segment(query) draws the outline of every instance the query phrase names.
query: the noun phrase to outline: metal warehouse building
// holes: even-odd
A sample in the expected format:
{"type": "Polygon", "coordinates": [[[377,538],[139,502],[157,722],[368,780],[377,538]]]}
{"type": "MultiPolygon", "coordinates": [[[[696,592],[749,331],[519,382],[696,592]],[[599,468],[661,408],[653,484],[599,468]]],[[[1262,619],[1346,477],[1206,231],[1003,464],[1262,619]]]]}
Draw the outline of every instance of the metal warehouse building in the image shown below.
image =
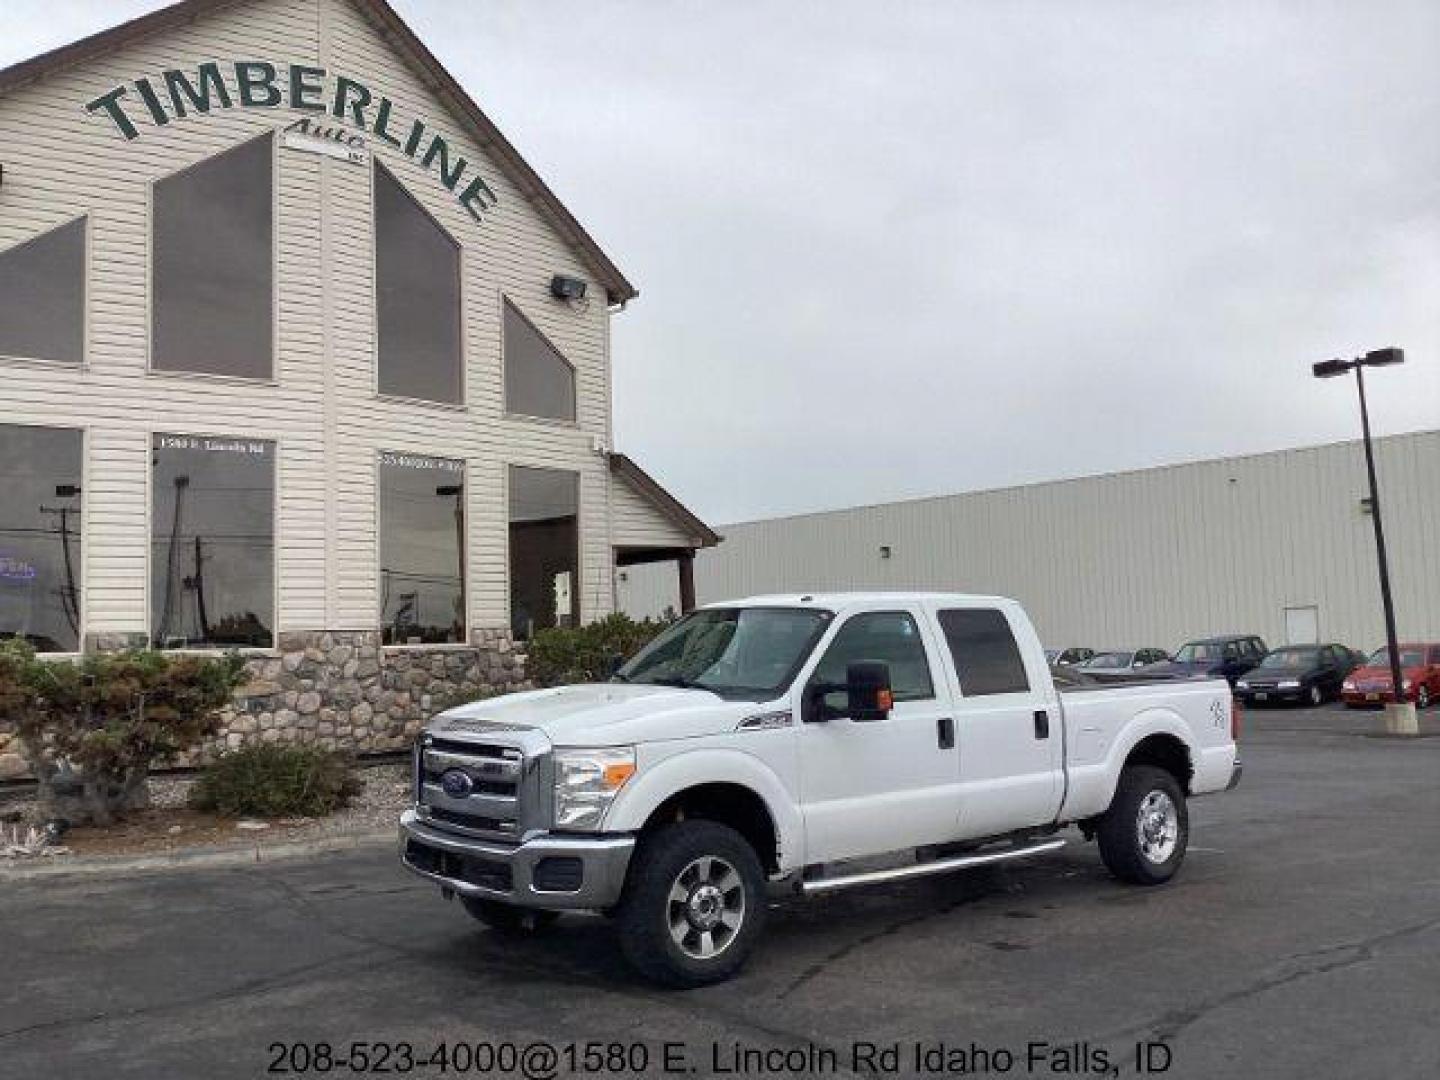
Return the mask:
{"type": "MultiPolygon", "coordinates": [[[[849,588],[937,588],[1001,594],[1021,599],[1052,647],[1176,647],[1188,638],[1220,633],[1257,632],[1271,644],[1333,639],[1368,649],[1384,642],[1373,534],[1362,450],[1357,441],[724,526],[722,544],[697,559],[695,573],[700,602],[760,593],[849,588]]],[[[1377,462],[1400,637],[1440,640],[1440,430],[1377,439],[1377,462]]],[[[635,567],[620,584],[621,605],[633,614],[653,614],[676,602],[671,581],[635,567]]]]}
{"type": "Polygon", "coordinates": [[[514,646],[537,628],[593,619],[614,609],[615,565],[663,559],[682,568],[715,535],[627,458],[611,452],[610,318],[636,291],[468,95],[383,0],[188,0],[0,72],[0,630],[54,654],[146,644],[167,649],[248,649],[252,679],[228,724],[227,741],[316,741],[366,747],[396,745],[446,698],[514,685],[524,677],[514,646]]]}

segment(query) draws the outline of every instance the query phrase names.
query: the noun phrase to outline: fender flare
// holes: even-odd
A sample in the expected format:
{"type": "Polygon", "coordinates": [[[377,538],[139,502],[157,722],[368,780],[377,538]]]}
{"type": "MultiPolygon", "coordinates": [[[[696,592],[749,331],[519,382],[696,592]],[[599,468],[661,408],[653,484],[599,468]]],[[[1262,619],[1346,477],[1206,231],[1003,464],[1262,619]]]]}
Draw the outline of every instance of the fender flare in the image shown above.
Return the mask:
{"type": "Polygon", "coordinates": [[[714,748],[701,750],[688,750],[642,770],[623,788],[605,818],[605,831],[638,832],[662,803],[687,789],[710,784],[732,784],[746,789],[758,796],[768,812],[776,833],[778,863],[783,872],[800,867],[803,848],[803,820],[793,797],[776,773],[754,756],[739,750],[714,748]]]}
{"type": "Polygon", "coordinates": [[[1112,779],[1111,788],[1118,783],[1120,773],[1126,759],[1144,739],[1156,735],[1170,735],[1181,744],[1193,774],[1196,764],[1196,742],[1189,726],[1176,710],[1163,707],[1153,707],[1136,714],[1121,730],[1113,742],[1105,763],[1105,773],[1112,779]]]}

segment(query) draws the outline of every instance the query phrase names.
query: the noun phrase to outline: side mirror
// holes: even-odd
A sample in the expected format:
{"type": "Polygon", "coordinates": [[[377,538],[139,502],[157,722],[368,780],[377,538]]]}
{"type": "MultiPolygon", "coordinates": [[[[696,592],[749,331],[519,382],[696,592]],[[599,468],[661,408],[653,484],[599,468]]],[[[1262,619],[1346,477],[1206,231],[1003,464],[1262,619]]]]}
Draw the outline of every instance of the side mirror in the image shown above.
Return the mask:
{"type": "Polygon", "coordinates": [[[845,683],[813,683],[807,689],[802,715],[805,723],[822,723],[837,717],[847,717],[856,722],[869,722],[884,719],[894,705],[888,664],[877,661],[860,661],[848,664],[845,683]],[[829,694],[844,693],[847,701],[843,707],[830,706],[824,700],[829,694]]]}
{"type": "Polygon", "coordinates": [[[893,696],[888,664],[878,661],[858,661],[848,665],[846,687],[848,715],[853,722],[866,722],[884,719],[893,707],[893,696]]]}

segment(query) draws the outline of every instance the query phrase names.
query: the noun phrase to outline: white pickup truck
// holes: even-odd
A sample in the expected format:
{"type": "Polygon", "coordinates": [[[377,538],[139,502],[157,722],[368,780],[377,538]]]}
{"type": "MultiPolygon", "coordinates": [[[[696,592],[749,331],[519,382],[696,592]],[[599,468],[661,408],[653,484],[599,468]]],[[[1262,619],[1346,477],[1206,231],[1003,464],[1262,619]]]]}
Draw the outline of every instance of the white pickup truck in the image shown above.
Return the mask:
{"type": "Polygon", "coordinates": [[[1117,878],[1145,886],[1170,880],[1186,855],[1188,797],[1226,790],[1239,780],[1236,710],[1224,679],[1057,688],[1035,631],[1018,602],[994,597],[924,593],[765,596],[701,608],[672,625],[622,667],[612,681],[519,693],[451,709],[433,719],[416,744],[414,805],[400,819],[401,860],[493,928],[533,931],[566,910],[598,911],[616,918],[626,958],[644,975],[670,985],[695,986],[726,978],[738,969],[759,939],[771,893],[783,890],[808,894],[1021,858],[1061,847],[1060,829],[1076,824],[1117,878]]]}

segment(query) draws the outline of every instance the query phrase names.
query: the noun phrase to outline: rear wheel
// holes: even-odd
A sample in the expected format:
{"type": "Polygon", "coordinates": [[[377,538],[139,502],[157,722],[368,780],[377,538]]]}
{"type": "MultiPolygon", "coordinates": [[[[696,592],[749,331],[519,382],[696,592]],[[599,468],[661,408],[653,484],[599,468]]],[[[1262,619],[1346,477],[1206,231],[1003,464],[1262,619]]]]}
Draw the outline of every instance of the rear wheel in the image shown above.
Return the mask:
{"type": "Polygon", "coordinates": [[[1182,789],[1172,774],[1155,766],[1137,765],[1123,769],[1110,807],[1100,820],[1096,835],[1102,860],[1113,875],[1126,882],[1142,885],[1159,885],[1171,879],[1183,861],[1188,844],[1188,810],[1182,789]]]}
{"type": "Polygon", "coordinates": [[[617,917],[621,948],[630,964],[645,977],[664,985],[689,988],[725,980],[741,967],[759,936],[766,916],[765,875],[755,851],[740,833],[716,822],[693,820],[664,825],[642,840],[632,861],[617,917]]]}
{"type": "Polygon", "coordinates": [[[470,915],[495,931],[506,934],[520,935],[540,932],[552,926],[559,919],[559,913],[552,911],[528,909],[488,898],[460,896],[461,903],[470,915]]]}

